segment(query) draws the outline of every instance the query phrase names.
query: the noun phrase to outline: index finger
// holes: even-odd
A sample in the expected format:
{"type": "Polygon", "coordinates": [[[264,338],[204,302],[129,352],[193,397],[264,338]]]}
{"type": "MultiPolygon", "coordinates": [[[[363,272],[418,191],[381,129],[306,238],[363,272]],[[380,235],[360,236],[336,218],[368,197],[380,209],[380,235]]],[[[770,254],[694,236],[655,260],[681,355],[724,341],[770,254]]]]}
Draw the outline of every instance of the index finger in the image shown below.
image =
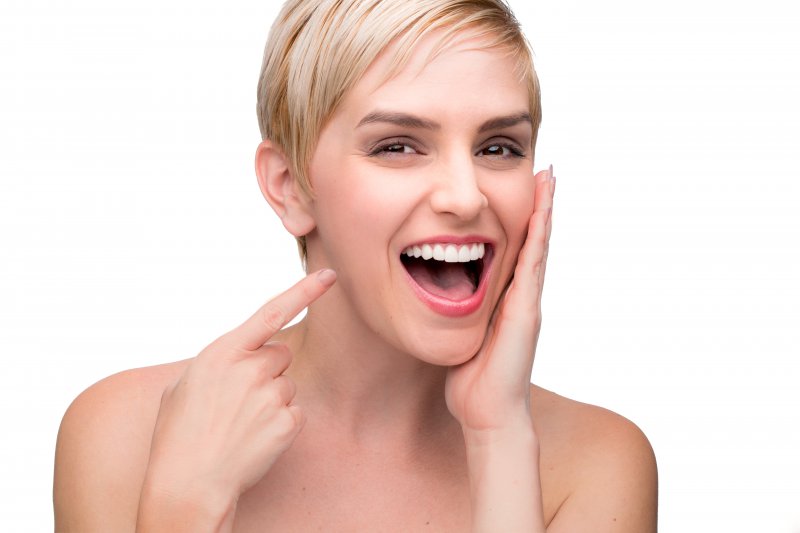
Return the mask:
{"type": "Polygon", "coordinates": [[[332,286],[336,279],[336,273],[330,269],[323,269],[307,276],[288,289],[265,304],[246,321],[228,334],[236,345],[247,350],[256,350],[270,340],[273,335],[279,331],[301,311],[322,295],[332,286]]]}

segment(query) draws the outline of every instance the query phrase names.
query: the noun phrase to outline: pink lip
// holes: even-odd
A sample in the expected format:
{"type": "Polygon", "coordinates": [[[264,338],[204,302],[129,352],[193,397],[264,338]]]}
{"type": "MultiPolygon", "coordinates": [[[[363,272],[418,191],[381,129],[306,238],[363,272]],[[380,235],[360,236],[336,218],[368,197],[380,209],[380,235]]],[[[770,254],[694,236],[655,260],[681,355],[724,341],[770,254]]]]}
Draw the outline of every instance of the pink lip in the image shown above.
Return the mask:
{"type": "Polygon", "coordinates": [[[468,298],[458,301],[448,299],[431,294],[418,285],[408,272],[404,269],[406,277],[415,293],[430,309],[439,314],[450,317],[461,317],[466,316],[478,310],[484,301],[487,291],[488,280],[492,271],[494,246],[491,241],[484,237],[476,236],[457,237],[449,236],[441,236],[420,241],[414,245],[430,243],[448,243],[453,244],[484,243],[488,244],[484,257],[484,266],[477,290],[468,298]]]}

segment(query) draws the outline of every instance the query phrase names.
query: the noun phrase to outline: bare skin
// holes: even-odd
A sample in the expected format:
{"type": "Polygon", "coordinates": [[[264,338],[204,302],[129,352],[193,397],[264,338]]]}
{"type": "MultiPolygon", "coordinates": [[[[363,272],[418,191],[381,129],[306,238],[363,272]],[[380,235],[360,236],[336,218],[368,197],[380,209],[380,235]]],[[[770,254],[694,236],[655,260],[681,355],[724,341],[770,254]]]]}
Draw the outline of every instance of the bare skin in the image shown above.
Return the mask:
{"type": "Polygon", "coordinates": [[[91,387],[72,404],[63,421],[57,447],[54,495],[57,531],[171,531],[361,531],[646,532],[656,530],[656,463],[646,438],[632,423],[610,412],[563,398],[529,384],[541,321],[541,303],[555,185],[552,168],[534,174],[526,93],[508,56],[467,35],[430,61],[423,42],[399,75],[385,82],[380,58],[344,100],[321,134],[310,167],[316,194],[314,201],[300,195],[282,152],[267,139],[257,150],[256,167],[262,191],[291,234],[307,236],[309,275],[190,360],[117,374],[91,387]],[[471,312],[450,316],[425,303],[413,289],[399,256],[409,244],[450,240],[489,243],[492,253],[481,282],[485,295],[471,312]],[[307,305],[309,314],[294,328],[282,328],[307,305]]]}
{"type": "MultiPolygon", "coordinates": [[[[362,442],[335,429],[335,424],[310,417],[290,449],[273,466],[269,475],[241,498],[234,531],[275,531],[469,531],[470,509],[463,438],[456,426],[426,446],[393,440],[362,442]]],[[[150,444],[163,390],[181,376],[190,360],[158,366],[131,370],[106,378],[82,394],[67,411],[58,439],[55,485],[55,505],[57,532],[135,531],[141,489],[149,457],[150,444]]],[[[559,531],[560,515],[580,511],[593,521],[570,531],[654,531],[656,496],[655,460],[646,438],[631,422],[609,411],[577,402],[531,385],[533,420],[541,446],[540,467],[545,519],[549,531],[559,531]]]]}

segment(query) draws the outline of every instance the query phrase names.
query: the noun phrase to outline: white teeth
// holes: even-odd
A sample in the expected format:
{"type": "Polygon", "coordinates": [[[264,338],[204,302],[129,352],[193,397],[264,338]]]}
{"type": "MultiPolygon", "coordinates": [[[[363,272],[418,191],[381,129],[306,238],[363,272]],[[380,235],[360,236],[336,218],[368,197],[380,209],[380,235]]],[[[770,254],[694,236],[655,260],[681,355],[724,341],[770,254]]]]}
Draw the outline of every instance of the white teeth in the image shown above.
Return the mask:
{"type": "Polygon", "coordinates": [[[421,257],[426,260],[433,259],[438,261],[453,262],[467,262],[483,258],[485,254],[485,243],[477,243],[462,245],[458,245],[447,243],[436,243],[408,246],[403,253],[408,256],[417,258],[421,257]]]}

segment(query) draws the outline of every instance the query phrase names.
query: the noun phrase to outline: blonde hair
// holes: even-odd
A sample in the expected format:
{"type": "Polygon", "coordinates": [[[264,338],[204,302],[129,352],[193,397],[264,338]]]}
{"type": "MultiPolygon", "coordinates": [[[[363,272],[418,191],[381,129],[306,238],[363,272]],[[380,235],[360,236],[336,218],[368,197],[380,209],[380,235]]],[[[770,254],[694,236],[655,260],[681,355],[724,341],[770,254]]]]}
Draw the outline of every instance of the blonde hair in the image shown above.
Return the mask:
{"type": "MultiPolygon", "coordinates": [[[[532,53],[517,20],[504,0],[287,0],[272,27],[266,44],[257,91],[257,113],[262,139],[269,139],[283,151],[293,175],[302,191],[311,198],[312,189],[307,170],[321,131],[348,91],[355,85],[378,56],[392,41],[397,41],[396,53],[391,64],[389,76],[403,67],[419,41],[433,31],[443,30],[443,35],[434,50],[434,57],[459,32],[468,28],[473,34],[487,39],[486,48],[505,48],[517,61],[517,72],[528,87],[531,119],[533,123],[532,151],[535,147],[541,116],[539,84],[532,62],[532,53]]],[[[306,255],[305,239],[299,236],[298,243],[303,261],[306,255]]]]}

